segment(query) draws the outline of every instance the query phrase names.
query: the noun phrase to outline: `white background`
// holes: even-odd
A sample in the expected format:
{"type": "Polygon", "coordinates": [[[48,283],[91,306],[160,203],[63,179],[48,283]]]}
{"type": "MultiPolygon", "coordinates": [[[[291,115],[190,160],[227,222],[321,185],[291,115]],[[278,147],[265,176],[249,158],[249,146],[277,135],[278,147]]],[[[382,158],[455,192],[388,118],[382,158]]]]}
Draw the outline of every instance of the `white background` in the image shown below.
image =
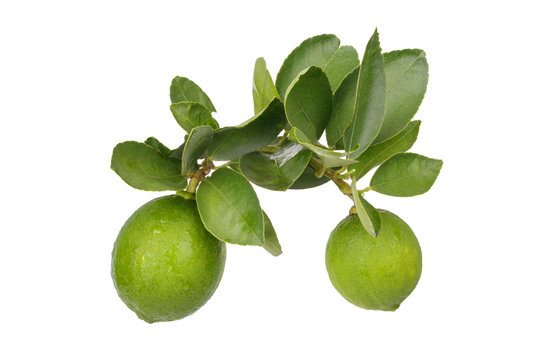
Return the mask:
{"type": "Polygon", "coordinates": [[[539,44],[540,27],[534,1],[329,1],[215,1],[2,1],[0,7],[1,262],[1,358],[6,359],[408,359],[539,359],[540,243],[538,219],[539,44]],[[190,77],[208,93],[219,112],[215,115],[222,125],[236,125],[252,116],[251,79],[255,58],[264,56],[274,77],[287,54],[305,38],[322,33],[334,33],[361,52],[376,26],[379,30],[383,51],[413,47],[425,49],[430,67],[428,93],[416,118],[423,120],[420,135],[413,151],[445,161],[439,180],[428,194],[412,198],[392,198],[370,193],[367,198],[378,207],[394,211],[412,226],[423,248],[424,266],[420,285],[395,313],[366,311],[349,304],[333,288],[325,271],[324,252],[329,232],[346,215],[351,204],[331,183],[317,189],[277,193],[256,188],[262,204],[276,226],[285,254],[275,259],[260,248],[229,246],[224,278],[212,299],[197,313],[181,321],[149,325],[139,319],[118,299],[109,274],[110,255],[116,234],[129,215],[143,203],[161,194],[138,191],[127,186],[108,168],[112,149],[117,142],[155,136],[170,147],[180,144],[183,134],[168,110],[170,81],[176,74],[190,77]]]}

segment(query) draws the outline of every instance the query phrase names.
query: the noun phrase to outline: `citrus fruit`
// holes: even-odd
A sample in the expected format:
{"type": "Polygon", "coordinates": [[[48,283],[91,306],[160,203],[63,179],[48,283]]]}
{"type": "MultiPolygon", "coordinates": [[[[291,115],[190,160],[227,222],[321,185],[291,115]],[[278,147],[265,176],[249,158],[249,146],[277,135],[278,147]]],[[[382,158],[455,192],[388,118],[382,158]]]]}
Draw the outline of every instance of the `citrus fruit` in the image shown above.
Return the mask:
{"type": "Polygon", "coordinates": [[[326,250],[326,266],[331,282],[336,289],[346,300],[364,309],[394,311],[412,292],[419,281],[422,265],[422,258],[420,246],[414,234],[410,228],[402,219],[388,211],[379,210],[381,218],[381,226],[379,234],[376,238],[369,235],[362,225],[357,215],[350,215],[340,222],[330,235],[326,250]]]}
{"type": "Polygon", "coordinates": [[[207,231],[201,222],[195,201],[172,195],[158,198],[143,205],[124,224],[116,240],[113,251],[111,273],[118,294],[127,306],[146,322],[170,321],[180,319],[193,313],[208,301],[216,289],[222,277],[226,256],[225,244],[217,239],[207,231]]]}

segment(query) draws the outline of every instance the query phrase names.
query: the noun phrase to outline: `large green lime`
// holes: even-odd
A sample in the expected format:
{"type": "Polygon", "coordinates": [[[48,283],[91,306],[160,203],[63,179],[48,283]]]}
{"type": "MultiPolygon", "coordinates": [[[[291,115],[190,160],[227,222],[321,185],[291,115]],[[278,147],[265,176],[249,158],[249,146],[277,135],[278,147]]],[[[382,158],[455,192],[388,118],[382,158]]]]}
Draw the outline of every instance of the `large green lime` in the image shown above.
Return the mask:
{"type": "Polygon", "coordinates": [[[155,199],[142,206],[126,221],[119,234],[115,243],[112,255],[112,277],[119,296],[130,309],[147,322],[167,321],[179,319],[188,316],[205,304],[215,291],[222,277],[226,256],[225,244],[214,237],[206,230],[200,219],[195,201],[172,195],[155,199]]]}
{"type": "Polygon", "coordinates": [[[330,235],[326,250],[326,266],[331,282],[341,295],[350,302],[365,309],[395,311],[416,287],[420,277],[422,265],[422,258],[420,246],[414,234],[408,225],[397,216],[387,211],[379,210],[381,218],[381,227],[379,235],[375,238],[371,237],[363,227],[357,215],[350,215],[340,222],[330,235]]]}

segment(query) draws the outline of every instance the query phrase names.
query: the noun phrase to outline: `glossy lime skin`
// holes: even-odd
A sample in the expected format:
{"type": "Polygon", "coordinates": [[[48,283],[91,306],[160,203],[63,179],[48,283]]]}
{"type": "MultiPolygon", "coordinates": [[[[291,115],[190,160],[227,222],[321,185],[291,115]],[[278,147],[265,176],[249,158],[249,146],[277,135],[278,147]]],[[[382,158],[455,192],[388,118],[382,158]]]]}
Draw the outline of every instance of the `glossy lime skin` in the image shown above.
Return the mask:
{"type": "Polygon", "coordinates": [[[200,219],[195,201],[172,195],[155,199],[140,207],[126,222],[120,231],[113,249],[111,273],[118,294],[125,304],[142,319],[149,323],[181,319],[193,313],[208,301],[218,286],[224,270],[226,255],[226,248],[224,243],[218,240],[206,230],[200,219]]]}
{"type": "Polygon", "coordinates": [[[363,227],[357,215],[350,215],[340,222],[330,235],[326,250],[326,266],[331,282],[338,292],[347,300],[353,304],[365,309],[392,311],[396,310],[415,288],[420,278],[422,266],[422,256],[420,246],[415,235],[407,224],[397,216],[387,211],[379,210],[381,218],[381,229],[379,235],[375,238],[371,237],[363,227]]]}

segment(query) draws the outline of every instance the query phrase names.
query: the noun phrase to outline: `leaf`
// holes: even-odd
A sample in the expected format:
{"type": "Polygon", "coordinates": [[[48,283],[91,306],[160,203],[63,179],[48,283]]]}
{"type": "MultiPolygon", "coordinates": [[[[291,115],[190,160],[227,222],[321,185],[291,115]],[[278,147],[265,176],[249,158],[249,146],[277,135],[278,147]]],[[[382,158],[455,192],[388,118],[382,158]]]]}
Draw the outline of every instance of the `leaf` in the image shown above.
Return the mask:
{"type": "Polygon", "coordinates": [[[380,193],[393,196],[408,197],[422,194],[428,191],[435,181],[443,165],[442,161],[425,157],[414,153],[404,153],[395,155],[380,166],[372,177],[370,184],[371,189],[380,193]]]}
{"type": "Polygon", "coordinates": [[[209,98],[199,86],[192,81],[184,77],[176,76],[172,81],[170,89],[170,95],[171,103],[186,102],[193,102],[201,104],[207,108],[211,112],[217,111],[209,98]]]}
{"type": "Polygon", "coordinates": [[[341,46],[333,55],[323,70],[327,76],[333,93],[338,87],[346,76],[358,66],[360,62],[357,51],[351,46],[341,46]]]}
{"type": "Polygon", "coordinates": [[[291,126],[299,129],[312,141],[317,141],[323,133],[329,121],[332,110],[332,92],[327,77],[319,67],[313,66],[302,71],[298,76],[290,85],[285,96],[284,105],[287,119],[291,126]]]}
{"type": "Polygon", "coordinates": [[[421,122],[417,120],[409,123],[408,126],[399,133],[387,140],[378,144],[372,145],[356,159],[357,163],[348,166],[348,170],[355,170],[354,175],[356,179],[360,179],[376,166],[379,165],[398,153],[402,153],[410,149],[415,142],[417,138],[421,122]]]}
{"type": "Polygon", "coordinates": [[[304,134],[298,129],[293,127],[290,131],[289,138],[294,141],[302,145],[311,150],[320,157],[322,161],[324,166],[328,168],[332,167],[348,165],[356,162],[356,160],[350,159],[341,159],[348,155],[345,153],[332,151],[324,148],[318,145],[313,144],[308,137],[304,134]]]}
{"type": "Polygon", "coordinates": [[[285,60],[278,73],[276,79],[276,87],[282,99],[285,99],[285,94],[289,86],[301,71],[311,66],[317,66],[324,69],[333,55],[339,49],[340,41],[335,35],[327,34],[323,34],[307,39],[291,52],[289,56],[285,60]]]}
{"type": "Polygon", "coordinates": [[[221,128],[215,131],[208,153],[209,157],[215,160],[233,160],[238,158],[245,154],[252,152],[269,144],[276,138],[284,127],[286,122],[283,106],[279,99],[275,98],[263,111],[239,126],[221,128]]]}
{"type": "Polygon", "coordinates": [[[136,189],[153,191],[176,190],[180,190],[185,188],[187,184],[187,179],[181,175],[181,164],[179,160],[171,158],[164,157],[160,152],[150,145],[133,141],[128,141],[119,144],[114,148],[111,161],[111,169],[115,171],[125,182],[136,189]]]}
{"type": "Polygon", "coordinates": [[[145,140],[145,144],[149,145],[156,149],[162,156],[166,157],[170,156],[173,151],[171,150],[154,137],[150,137],[145,140]]]}
{"type": "Polygon", "coordinates": [[[374,143],[379,143],[391,137],[401,131],[413,117],[417,111],[422,101],[427,88],[428,78],[428,65],[424,51],[417,49],[407,49],[384,54],[384,62],[386,74],[386,105],[383,123],[379,133],[374,143]]]}
{"type": "Polygon", "coordinates": [[[313,188],[324,184],[331,180],[327,176],[323,176],[319,178],[315,176],[315,171],[309,166],[307,166],[304,171],[301,175],[289,189],[304,189],[313,188]]]}
{"type": "Polygon", "coordinates": [[[336,91],[334,98],[334,111],[327,128],[327,140],[329,145],[333,146],[343,137],[344,149],[350,153],[350,158],[356,158],[371,144],[376,137],[382,124],[385,102],[385,89],[386,85],[382,53],[379,44],[378,34],[376,30],[367,45],[362,61],[362,65],[347,76],[336,91]]]}
{"type": "Polygon", "coordinates": [[[275,97],[280,98],[269,71],[267,69],[265,59],[261,57],[256,60],[253,77],[252,94],[253,94],[254,108],[256,114],[263,110],[273,99],[275,97]]]}
{"type": "Polygon", "coordinates": [[[175,159],[180,160],[182,159],[183,151],[185,146],[185,142],[177,148],[173,150],[169,156],[169,157],[175,159]]]}
{"type": "Polygon", "coordinates": [[[170,107],[172,113],[178,124],[189,134],[193,128],[206,125],[216,129],[220,127],[217,122],[212,116],[209,110],[203,105],[199,103],[187,101],[174,103],[170,107]]]}
{"type": "Polygon", "coordinates": [[[290,143],[280,148],[273,154],[268,154],[256,151],[242,156],[239,163],[242,174],[253,183],[264,188],[272,190],[285,191],[294,183],[303,172],[308,164],[311,157],[311,151],[299,144],[293,143],[290,143]]]}
{"type": "Polygon", "coordinates": [[[359,219],[362,224],[366,230],[372,237],[376,237],[380,230],[381,225],[381,221],[379,212],[360,195],[358,193],[356,186],[356,180],[354,177],[351,186],[355,205],[359,219]]]}
{"type": "Polygon", "coordinates": [[[196,195],[196,199],[201,219],[207,230],[220,240],[230,243],[244,245],[264,245],[264,224],[263,213],[256,194],[249,182],[240,174],[233,170],[226,168],[217,169],[210,177],[204,179],[199,186],[196,195]]]}
{"type": "Polygon", "coordinates": [[[267,214],[263,210],[264,224],[264,243],[263,248],[267,251],[274,256],[279,256],[282,252],[281,246],[274,228],[267,214]]]}
{"type": "Polygon", "coordinates": [[[197,160],[205,154],[212,140],[213,131],[210,126],[201,126],[192,129],[186,142],[182,157],[182,176],[190,175],[197,170],[197,160]]]}

